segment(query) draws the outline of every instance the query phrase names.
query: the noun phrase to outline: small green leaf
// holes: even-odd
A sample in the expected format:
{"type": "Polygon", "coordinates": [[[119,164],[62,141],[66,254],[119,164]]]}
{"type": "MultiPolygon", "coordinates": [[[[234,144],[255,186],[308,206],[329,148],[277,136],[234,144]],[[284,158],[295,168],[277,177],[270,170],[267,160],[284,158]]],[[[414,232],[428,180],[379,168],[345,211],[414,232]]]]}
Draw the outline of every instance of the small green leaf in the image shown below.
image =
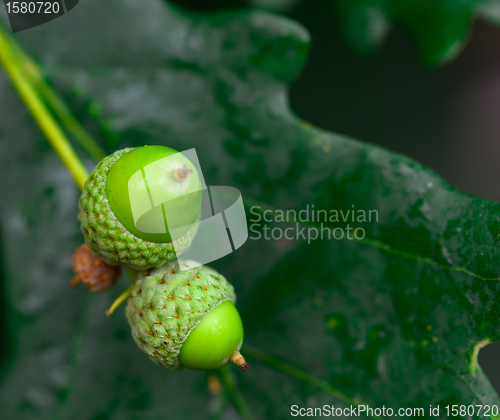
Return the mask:
{"type": "Polygon", "coordinates": [[[366,55],[374,53],[383,43],[391,28],[391,25],[384,10],[378,4],[371,2],[362,2],[341,1],[332,3],[337,7],[341,23],[342,30],[345,37],[355,51],[361,55],[366,55]]]}
{"type": "Polygon", "coordinates": [[[380,28],[387,28],[386,19],[404,27],[414,42],[419,56],[424,63],[432,66],[444,63],[456,57],[465,44],[476,8],[489,1],[473,0],[458,1],[450,0],[340,0],[332,3],[338,11],[343,31],[347,39],[356,50],[362,52],[372,52],[376,46],[381,44],[382,36],[388,32],[380,28]]]}

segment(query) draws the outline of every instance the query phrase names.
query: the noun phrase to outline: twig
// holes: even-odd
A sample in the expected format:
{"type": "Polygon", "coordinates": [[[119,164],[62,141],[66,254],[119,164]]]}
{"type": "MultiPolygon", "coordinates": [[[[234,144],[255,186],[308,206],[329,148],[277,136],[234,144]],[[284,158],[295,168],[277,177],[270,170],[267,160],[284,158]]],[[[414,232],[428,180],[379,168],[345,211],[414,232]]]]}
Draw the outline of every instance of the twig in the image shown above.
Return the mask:
{"type": "Polygon", "coordinates": [[[32,85],[25,76],[24,72],[20,71],[13,56],[13,52],[8,41],[4,30],[0,26],[0,61],[12,83],[41,130],[63,163],[72,175],[80,189],[83,189],[85,182],[89,175],[85,167],[73,149],[59,126],[45,106],[32,85]]]}
{"type": "Polygon", "coordinates": [[[34,59],[28,55],[14,37],[4,30],[3,31],[5,38],[10,44],[12,52],[16,55],[18,62],[18,71],[24,71],[26,77],[38,91],[40,95],[59,119],[62,124],[77,141],[83,149],[94,161],[98,162],[106,156],[105,152],[95,140],[72,114],[65,102],[49,84],[45,78],[43,72],[34,59]]]}
{"type": "Polygon", "coordinates": [[[108,316],[112,315],[118,306],[130,297],[131,293],[131,289],[132,285],[129,285],[125,290],[113,303],[110,308],[106,311],[106,315],[108,316]]]}

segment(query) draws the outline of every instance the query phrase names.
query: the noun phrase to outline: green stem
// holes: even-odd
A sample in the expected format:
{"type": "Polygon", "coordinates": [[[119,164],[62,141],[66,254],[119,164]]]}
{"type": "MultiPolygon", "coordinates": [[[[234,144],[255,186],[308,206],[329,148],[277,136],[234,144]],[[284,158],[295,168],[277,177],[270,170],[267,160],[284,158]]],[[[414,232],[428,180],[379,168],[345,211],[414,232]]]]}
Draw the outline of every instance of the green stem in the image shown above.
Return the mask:
{"type": "Polygon", "coordinates": [[[130,297],[131,293],[132,285],[129,285],[125,291],[114,301],[110,308],[106,311],[106,315],[108,316],[112,315],[118,306],[130,297]]]}
{"type": "MultiPolygon", "coordinates": [[[[82,146],[95,160],[99,161],[105,156],[104,152],[72,115],[66,105],[50,87],[45,81],[36,63],[24,52],[20,46],[4,29],[0,23],[0,61],[16,90],[50,144],[66,167],[72,175],[78,186],[82,191],[89,175],[84,165],[65,136],[63,131],[53,117],[38,94],[42,93],[49,104],[58,115],[61,120],[79,141],[82,146]],[[34,85],[38,87],[38,91],[34,85]]],[[[137,273],[132,270],[127,270],[131,281],[135,282],[137,273]]]]}
{"type": "Polygon", "coordinates": [[[59,126],[45,106],[36,91],[16,64],[13,52],[6,37],[4,30],[0,26],[0,61],[12,83],[41,130],[63,163],[71,173],[79,188],[83,190],[85,182],[89,175],[85,167],[73,149],[59,126]]]}
{"type": "MultiPolygon", "coordinates": [[[[0,60],[15,87],[49,142],[73,176],[81,191],[89,175],[84,166],[61,129],[45,107],[43,102],[37,94],[36,88],[69,131],[73,134],[87,153],[96,161],[102,160],[106,155],[105,153],[90,135],[73,116],[64,102],[47,83],[35,61],[25,53],[20,45],[0,26],[0,60]]],[[[137,274],[134,270],[126,269],[132,282],[136,282],[137,274]]]]}
{"type": "Polygon", "coordinates": [[[73,116],[64,102],[43,79],[39,74],[38,71],[33,68],[31,71],[34,82],[40,93],[56,115],[58,116],[64,126],[73,136],[92,159],[97,162],[101,161],[106,155],[102,148],[96,143],[94,139],[80,124],[73,116]]]}
{"type": "Polygon", "coordinates": [[[244,420],[253,420],[253,416],[241,392],[238,387],[230,366],[228,364],[219,370],[224,390],[233,403],[236,409],[244,420]]]}
{"type": "Polygon", "coordinates": [[[115,311],[118,306],[126,300],[128,299],[131,294],[132,285],[136,282],[138,274],[137,271],[134,270],[130,268],[125,268],[126,271],[130,279],[132,284],[128,286],[126,290],[115,300],[110,308],[106,311],[106,315],[109,316],[115,311]]]}
{"type": "MultiPolygon", "coordinates": [[[[325,381],[314,376],[294,366],[287,363],[276,357],[267,354],[258,349],[248,345],[243,345],[241,351],[241,352],[250,357],[261,362],[266,365],[276,370],[296,378],[321,390],[350,405],[358,406],[362,403],[352,398],[333,387],[325,381]]],[[[380,417],[373,416],[374,420],[380,417]]]]}
{"type": "Polygon", "coordinates": [[[78,142],[90,157],[97,162],[103,159],[107,155],[104,151],[93,138],[72,114],[69,108],[57,93],[47,82],[42,71],[35,61],[26,53],[16,39],[3,29],[4,40],[10,43],[11,48],[18,60],[18,66],[19,71],[24,71],[26,76],[30,81],[64,126],[78,142]]]}
{"type": "MultiPolygon", "coordinates": [[[[94,139],[80,124],[73,116],[65,103],[53,90],[46,82],[38,69],[32,61],[31,64],[26,63],[26,68],[39,92],[53,111],[59,118],[64,126],[73,136],[92,159],[97,162],[101,161],[106,155],[102,148],[96,143],[94,139]]],[[[28,60],[25,56],[23,61],[28,60]]]]}

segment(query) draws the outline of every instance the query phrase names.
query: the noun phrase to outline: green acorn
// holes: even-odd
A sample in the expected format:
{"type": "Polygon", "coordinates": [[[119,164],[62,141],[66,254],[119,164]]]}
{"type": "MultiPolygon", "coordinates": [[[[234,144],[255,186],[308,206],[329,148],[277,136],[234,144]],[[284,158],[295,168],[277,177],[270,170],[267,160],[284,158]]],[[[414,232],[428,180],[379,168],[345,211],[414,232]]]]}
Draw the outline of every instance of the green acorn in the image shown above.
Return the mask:
{"type": "Polygon", "coordinates": [[[95,168],[86,183],[79,202],[79,219],[85,242],[96,255],[110,265],[123,265],[136,270],[142,270],[160,267],[189,247],[197,231],[201,204],[201,181],[195,167],[185,156],[170,148],[162,146],[146,146],[141,148],[120,150],[103,159],[95,168]],[[171,232],[176,228],[176,239],[172,239],[171,232]],[[165,216],[166,208],[170,217],[165,216]]]}
{"type": "Polygon", "coordinates": [[[162,366],[175,370],[184,367],[200,370],[208,370],[217,369],[232,361],[245,371],[248,366],[239,351],[243,340],[243,329],[241,319],[234,305],[236,299],[233,286],[221,275],[213,269],[190,261],[183,263],[185,270],[181,271],[173,260],[160,268],[140,273],[136,282],[132,287],[126,310],[127,317],[132,329],[133,338],[141,349],[148,354],[153,361],[162,366]]]}

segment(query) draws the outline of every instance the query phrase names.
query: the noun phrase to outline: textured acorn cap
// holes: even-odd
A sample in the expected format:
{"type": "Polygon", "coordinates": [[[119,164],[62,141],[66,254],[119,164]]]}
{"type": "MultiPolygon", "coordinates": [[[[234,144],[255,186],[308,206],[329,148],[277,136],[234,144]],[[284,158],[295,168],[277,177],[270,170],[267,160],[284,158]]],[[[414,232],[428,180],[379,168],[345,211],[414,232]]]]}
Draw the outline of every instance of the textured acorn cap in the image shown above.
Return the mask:
{"type": "Polygon", "coordinates": [[[102,160],[96,167],[86,182],[79,201],[79,213],[78,218],[85,241],[91,250],[100,258],[110,265],[123,265],[136,270],[143,270],[160,267],[177,256],[176,249],[179,254],[190,246],[198,228],[198,222],[194,223],[188,232],[181,238],[169,243],[158,243],[142,240],[128,231],[118,219],[112,210],[107,197],[106,183],[109,172],[114,163],[122,156],[133,149],[127,148],[115,152],[102,160]]]}
{"type": "MultiPolygon", "coordinates": [[[[229,300],[235,303],[236,299],[233,286],[220,274],[212,268],[204,266],[198,266],[184,271],[180,271],[176,261],[172,261],[160,268],[141,273],[132,288],[126,311],[127,318],[132,329],[132,336],[140,348],[149,355],[154,362],[169,369],[176,370],[182,367],[178,362],[178,358],[182,345],[192,331],[206,314],[225,301],[229,300]]],[[[183,266],[189,268],[198,264],[188,260],[183,266]]]]}

